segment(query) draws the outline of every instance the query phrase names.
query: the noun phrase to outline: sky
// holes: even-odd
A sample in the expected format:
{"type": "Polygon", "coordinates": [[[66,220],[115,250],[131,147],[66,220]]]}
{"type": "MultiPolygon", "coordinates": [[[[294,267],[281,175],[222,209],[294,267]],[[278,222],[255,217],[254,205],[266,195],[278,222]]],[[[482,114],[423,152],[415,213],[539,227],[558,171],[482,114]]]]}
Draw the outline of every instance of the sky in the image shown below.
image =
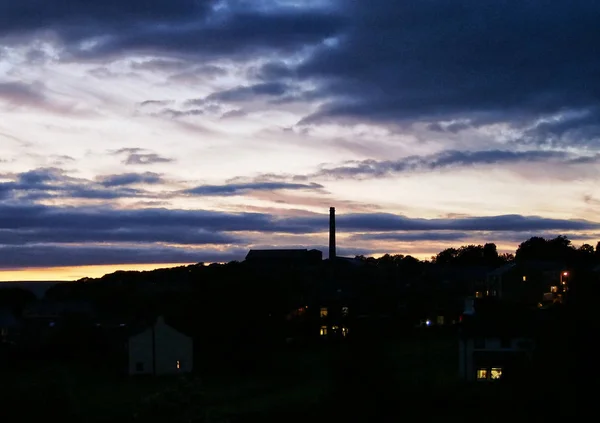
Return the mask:
{"type": "Polygon", "coordinates": [[[0,0],[0,280],[52,280],[96,276],[118,269],[147,269],[180,263],[241,261],[250,248],[320,248],[327,257],[328,207],[336,206],[339,255],[409,254],[425,259],[447,247],[492,242],[508,253],[529,237],[567,235],[577,245],[600,241],[600,3],[587,0],[556,1],[508,0],[500,2],[428,0],[416,2],[328,0],[0,0]]]}

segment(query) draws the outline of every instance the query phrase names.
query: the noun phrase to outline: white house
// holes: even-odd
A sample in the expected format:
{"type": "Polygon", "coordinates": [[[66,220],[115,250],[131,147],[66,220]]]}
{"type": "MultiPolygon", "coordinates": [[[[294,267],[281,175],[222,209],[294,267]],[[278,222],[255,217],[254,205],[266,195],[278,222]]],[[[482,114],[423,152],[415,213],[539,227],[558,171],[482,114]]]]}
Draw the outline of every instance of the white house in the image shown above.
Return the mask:
{"type": "Polygon", "coordinates": [[[459,370],[461,378],[468,381],[499,381],[506,378],[506,374],[512,377],[522,364],[530,359],[534,346],[533,340],[526,337],[500,337],[496,336],[480,337],[462,336],[459,342],[459,370]]]}
{"type": "Polygon", "coordinates": [[[529,311],[515,308],[508,308],[496,300],[488,298],[471,300],[466,301],[460,329],[459,346],[459,374],[461,379],[468,381],[485,381],[496,382],[508,379],[514,380],[526,377],[536,344],[531,334],[535,333],[536,319],[529,311]]]}
{"type": "Polygon", "coordinates": [[[130,375],[164,375],[186,373],[191,372],[193,368],[193,339],[166,324],[163,318],[159,317],[153,325],[140,333],[130,336],[128,342],[128,371],[130,375]]]}

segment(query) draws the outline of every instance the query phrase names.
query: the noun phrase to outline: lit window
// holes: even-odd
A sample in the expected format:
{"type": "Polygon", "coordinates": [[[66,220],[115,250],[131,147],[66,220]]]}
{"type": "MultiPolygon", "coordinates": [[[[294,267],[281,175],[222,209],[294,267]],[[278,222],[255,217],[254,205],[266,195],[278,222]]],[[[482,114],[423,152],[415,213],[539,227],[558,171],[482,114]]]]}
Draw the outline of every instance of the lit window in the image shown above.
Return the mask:
{"type": "Polygon", "coordinates": [[[348,335],[348,328],[343,326],[342,327],[342,336],[345,337],[348,335]]]}
{"type": "Polygon", "coordinates": [[[488,378],[488,370],[486,369],[478,369],[477,372],[477,380],[487,380],[488,378]]]}
{"type": "Polygon", "coordinates": [[[523,276],[522,278],[523,282],[526,282],[527,279],[526,276],[523,276]]]}
{"type": "Polygon", "coordinates": [[[348,316],[349,310],[349,308],[345,306],[346,307],[342,307],[342,316],[348,316]]]}
{"type": "Polygon", "coordinates": [[[328,313],[328,309],[325,307],[321,307],[320,312],[320,317],[325,318],[323,317],[327,317],[328,313]]]}
{"type": "Polygon", "coordinates": [[[500,380],[502,377],[502,368],[492,368],[490,374],[490,379],[493,380],[500,380]]]}
{"type": "Polygon", "coordinates": [[[551,286],[551,293],[557,293],[558,291],[558,287],[556,286],[551,286]]]}
{"type": "Polygon", "coordinates": [[[327,334],[327,326],[321,326],[320,331],[320,335],[322,336],[326,336],[327,334]]]}
{"type": "Polygon", "coordinates": [[[176,362],[176,369],[180,370],[181,368],[181,362],[182,361],[178,360],[176,362]]]}
{"type": "Polygon", "coordinates": [[[332,329],[335,333],[339,328],[339,327],[335,325],[333,327],[332,325],[332,329]]]}
{"type": "Polygon", "coordinates": [[[568,276],[568,272],[564,272],[563,275],[564,276],[568,276]]]}
{"type": "Polygon", "coordinates": [[[478,291],[475,293],[475,297],[477,298],[481,298],[482,297],[482,293],[478,291]]]}

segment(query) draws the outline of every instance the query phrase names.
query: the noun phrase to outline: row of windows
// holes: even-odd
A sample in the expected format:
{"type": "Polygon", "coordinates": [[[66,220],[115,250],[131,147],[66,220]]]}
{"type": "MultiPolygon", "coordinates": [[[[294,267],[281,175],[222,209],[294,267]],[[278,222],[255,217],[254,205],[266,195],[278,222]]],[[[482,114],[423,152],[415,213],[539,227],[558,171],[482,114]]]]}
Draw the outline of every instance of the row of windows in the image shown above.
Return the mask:
{"type": "Polygon", "coordinates": [[[477,370],[477,380],[479,381],[492,380],[498,380],[502,379],[502,368],[500,367],[492,367],[491,369],[489,368],[481,368],[477,370]]]}
{"type": "MultiPolygon", "coordinates": [[[[320,310],[320,317],[323,318],[327,317],[328,315],[328,308],[326,307],[321,307],[320,310]]],[[[343,317],[348,316],[349,310],[350,309],[346,306],[345,306],[341,308],[341,313],[343,317]]]]}
{"type": "MultiPolygon", "coordinates": [[[[331,331],[334,335],[340,333],[345,338],[348,334],[348,328],[344,326],[339,327],[335,325],[331,327],[331,331]]],[[[328,335],[329,330],[328,326],[321,326],[320,329],[320,336],[324,337],[328,335]]]]}

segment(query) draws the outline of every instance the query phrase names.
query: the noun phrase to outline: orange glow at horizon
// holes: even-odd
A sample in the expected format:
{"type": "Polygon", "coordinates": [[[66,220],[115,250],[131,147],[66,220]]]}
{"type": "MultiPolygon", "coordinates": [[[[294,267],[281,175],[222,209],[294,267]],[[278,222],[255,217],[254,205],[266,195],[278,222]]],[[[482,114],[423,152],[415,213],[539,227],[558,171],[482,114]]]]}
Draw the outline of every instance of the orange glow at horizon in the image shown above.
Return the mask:
{"type": "Polygon", "coordinates": [[[85,277],[96,278],[119,270],[128,271],[144,271],[188,265],[193,263],[155,263],[153,264],[99,265],[64,267],[36,268],[10,269],[0,270],[0,282],[17,281],[74,281],[85,277]]]}

